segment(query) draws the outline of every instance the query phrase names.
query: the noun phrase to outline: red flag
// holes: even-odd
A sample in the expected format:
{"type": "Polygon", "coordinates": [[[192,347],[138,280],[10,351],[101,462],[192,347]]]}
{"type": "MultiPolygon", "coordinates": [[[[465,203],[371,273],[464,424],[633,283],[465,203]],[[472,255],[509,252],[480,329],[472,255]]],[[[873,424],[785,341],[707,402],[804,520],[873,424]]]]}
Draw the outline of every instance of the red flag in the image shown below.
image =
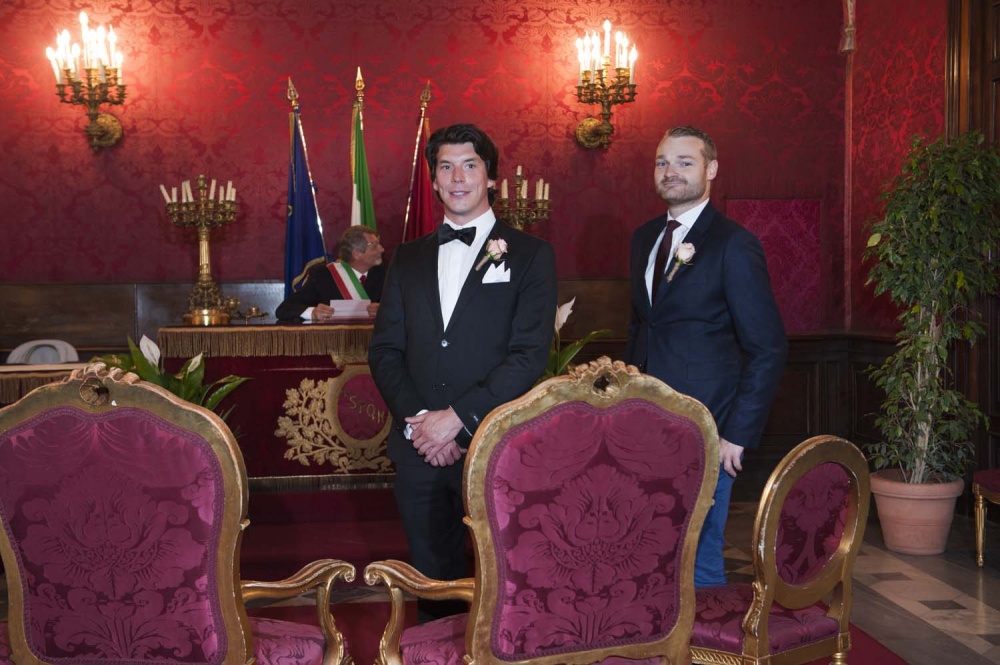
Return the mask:
{"type": "Polygon", "coordinates": [[[404,234],[404,242],[416,239],[435,231],[439,221],[434,215],[432,203],[435,199],[428,166],[425,156],[425,152],[430,132],[428,119],[423,117],[419,126],[413,178],[411,185],[408,206],[409,215],[404,234]]]}

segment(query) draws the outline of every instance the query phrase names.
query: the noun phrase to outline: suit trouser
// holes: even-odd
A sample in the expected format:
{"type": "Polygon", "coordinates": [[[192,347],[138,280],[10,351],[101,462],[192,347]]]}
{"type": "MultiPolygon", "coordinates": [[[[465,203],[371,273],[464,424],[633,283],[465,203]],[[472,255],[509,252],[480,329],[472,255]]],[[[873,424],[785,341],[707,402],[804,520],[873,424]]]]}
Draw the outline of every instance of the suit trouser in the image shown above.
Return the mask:
{"type": "MultiPolygon", "coordinates": [[[[450,581],[467,576],[467,548],[468,531],[462,520],[465,514],[462,496],[463,459],[447,467],[433,467],[427,463],[413,464],[397,464],[394,490],[409,547],[411,564],[425,575],[433,579],[450,581]]],[[[418,613],[421,622],[468,611],[468,605],[460,601],[434,601],[418,600],[418,613]]]]}
{"type": "Polygon", "coordinates": [[[729,475],[721,465],[714,495],[714,502],[707,515],[701,533],[696,554],[695,571],[695,588],[724,584],[726,583],[725,564],[723,554],[725,543],[724,532],[729,510],[730,498],[735,478],[729,475]]]}

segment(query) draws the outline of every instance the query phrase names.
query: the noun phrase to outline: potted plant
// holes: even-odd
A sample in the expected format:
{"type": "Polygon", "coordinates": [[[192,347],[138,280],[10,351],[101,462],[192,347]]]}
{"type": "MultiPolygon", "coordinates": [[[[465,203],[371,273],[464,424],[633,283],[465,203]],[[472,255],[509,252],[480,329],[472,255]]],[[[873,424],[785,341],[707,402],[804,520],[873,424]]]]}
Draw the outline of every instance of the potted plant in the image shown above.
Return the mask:
{"type": "Polygon", "coordinates": [[[1000,199],[1000,154],[978,133],[970,133],[949,141],[940,139],[928,145],[916,138],[902,168],[883,197],[886,203],[885,216],[872,225],[865,256],[876,260],[868,277],[877,294],[886,293],[900,309],[896,351],[881,366],[868,369],[875,383],[886,395],[876,422],[882,440],[869,448],[875,472],[871,487],[888,549],[920,555],[943,552],[957,497],[964,489],[963,476],[973,451],[971,435],[984,418],[976,404],[954,388],[948,354],[956,343],[972,343],[984,332],[973,307],[982,296],[997,292],[997,267],[988,258],[1000,245],[1000,220],[996,214],[1000,199]],[[926,518],[918,515],[931,501],[912,498],[914,492],[945,502],[926,518]],[[935,525],[937,533],[924,539],[921,525],[935,525]]]}

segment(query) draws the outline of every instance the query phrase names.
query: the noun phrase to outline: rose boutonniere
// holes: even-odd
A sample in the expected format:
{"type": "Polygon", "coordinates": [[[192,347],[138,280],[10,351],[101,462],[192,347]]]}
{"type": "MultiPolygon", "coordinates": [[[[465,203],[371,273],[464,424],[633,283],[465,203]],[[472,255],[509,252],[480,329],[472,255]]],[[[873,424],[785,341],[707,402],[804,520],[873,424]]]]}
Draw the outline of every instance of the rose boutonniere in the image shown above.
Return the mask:
{"type": "Polygon", "coordinates": [[[695,248],[693,244],[689,243],[681,243],[678,248],[675,254],[675,261],[671,271],[666,278],[668,283],[672,280],[682,265],[691,265],[695,252],[695,248]]]}
{"type": "Polygon", "coordinates": [[[489,260],[497,261],[506,254],[508,247],[506,241],[501,238],[497,238],[488,240],[485,254],[476,265],[475,270],[480,270],[485,264],[489,260]]]}

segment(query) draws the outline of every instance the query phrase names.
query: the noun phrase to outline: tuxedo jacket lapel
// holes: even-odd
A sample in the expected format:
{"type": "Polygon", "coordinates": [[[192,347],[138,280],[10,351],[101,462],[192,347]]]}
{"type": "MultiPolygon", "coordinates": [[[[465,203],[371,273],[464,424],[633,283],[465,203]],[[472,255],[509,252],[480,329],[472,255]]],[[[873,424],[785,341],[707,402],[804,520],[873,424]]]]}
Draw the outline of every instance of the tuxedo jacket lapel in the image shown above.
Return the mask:
{"type": "Polygon", "coordinates": [[[437,233],[426,236],[425,240],[428,246],[419,252],[418,281],[424,287],[428,308],[433,314],[437,330],[443,330],[443,321],[438,280],[438,257],[439,247],[437,233]]]}
{"type": "MultiPolygon", "coordinates": [[[[477,271],[476,267],[485,253],[489,240],[502,238],[506,240],[505,233],[506,226],[501,221],[497,220],[481,250],[477,256],[466,278],[448,325],[447,332],[453,329],[470,303],[474,302],[482,285],[482,280],[489,262],[477,271]]],[[[510,265],[508,262],[505,267],[509,269],[510,265]]],[[[505,256],[501,261],[505,260],[505,256]]],[[[440,311],[440,304],[438,310],[440,311]]]]}

